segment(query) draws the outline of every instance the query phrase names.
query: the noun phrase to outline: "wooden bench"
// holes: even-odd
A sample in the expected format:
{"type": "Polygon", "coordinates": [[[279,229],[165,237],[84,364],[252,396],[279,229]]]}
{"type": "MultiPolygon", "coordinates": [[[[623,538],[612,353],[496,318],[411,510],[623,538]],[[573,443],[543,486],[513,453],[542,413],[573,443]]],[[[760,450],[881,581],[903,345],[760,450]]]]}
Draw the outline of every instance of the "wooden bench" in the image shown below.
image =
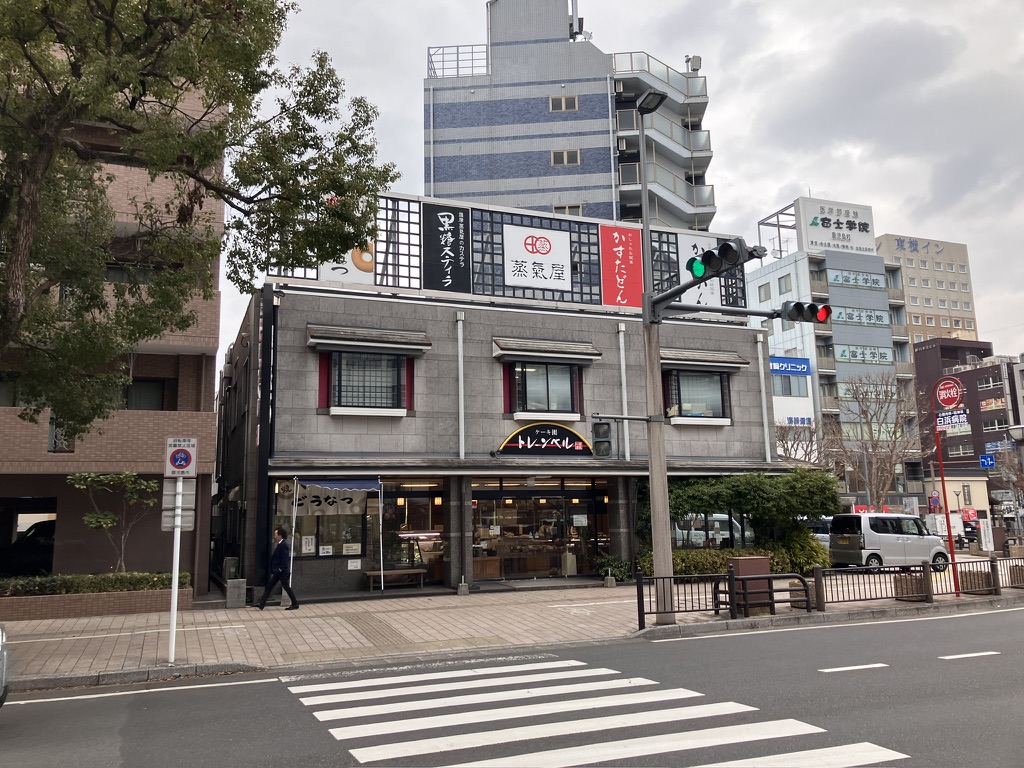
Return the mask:
{"type": "Polygon", "coordinates": [[[369,591],[381,587],[383,577],[383,586],[394,585],[412,585],[418,581],[418,587],[423,590],[427,568],[400,568],[402,569],[376,570],[368,570],[363,572],[366,577],[369,591]]]}

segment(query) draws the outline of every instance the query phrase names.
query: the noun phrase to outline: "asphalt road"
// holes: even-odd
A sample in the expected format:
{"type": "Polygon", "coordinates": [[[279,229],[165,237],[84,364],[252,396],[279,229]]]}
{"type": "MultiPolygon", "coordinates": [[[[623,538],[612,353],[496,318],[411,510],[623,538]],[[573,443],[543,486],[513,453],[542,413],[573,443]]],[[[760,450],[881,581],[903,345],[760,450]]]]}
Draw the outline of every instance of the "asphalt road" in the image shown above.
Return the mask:
{"type": "Polygon", "coordinates": [[[1017,766],[1024,751],[1020,706],[1024,672],[1024,608],[979,614],[730,634],[669,641],[630,640],[512,653],[439,656],[279,676],[236,676],[138,686],[14,695],[0,711],[0,764],[22,768],[116,766],[444,766],[450,765],[767,766],[1017,766]]]}

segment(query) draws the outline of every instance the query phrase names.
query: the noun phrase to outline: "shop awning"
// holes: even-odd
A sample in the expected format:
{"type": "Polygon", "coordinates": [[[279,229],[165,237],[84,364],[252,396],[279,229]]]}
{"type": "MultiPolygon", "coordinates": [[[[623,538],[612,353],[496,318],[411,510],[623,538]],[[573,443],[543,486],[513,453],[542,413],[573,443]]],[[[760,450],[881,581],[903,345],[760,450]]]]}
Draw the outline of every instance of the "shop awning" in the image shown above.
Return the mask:
{"type": "Polygon", "coordinates": [[[668,368],[677,368],[711,370],[738,370],[749,366],[750,362],[734,352],[728,351],[714,351],[683,349],[662,349],[660,354],[662,366],[668,368]]]}
{"type": "Polygon", "coordinates": [[[381,485],[380,480],[361,478],[357,479],[333,478],[298,478],[298,484],[308,487],[315,486],[337,490],[349,490],[380,491],[381,485]]]}
{"type": "Polygon", "coordinates": [[[307,346],[323,352],[334,351],[368,352],[387,354],[400,354],[408,356],[421,356],[432,347],[432,343],[425,333],[412,331],[382,330],[367,328],[330,326],[307,324],[307,346]]]}
{"type": "Polygon", "coordinates": [[[550,340],[493,337],[493,357],[501,361],[510,361],[551,360],[589,364],[601,358],[603,354],[594,345],[587,342],[569,342],[550,340]]]}

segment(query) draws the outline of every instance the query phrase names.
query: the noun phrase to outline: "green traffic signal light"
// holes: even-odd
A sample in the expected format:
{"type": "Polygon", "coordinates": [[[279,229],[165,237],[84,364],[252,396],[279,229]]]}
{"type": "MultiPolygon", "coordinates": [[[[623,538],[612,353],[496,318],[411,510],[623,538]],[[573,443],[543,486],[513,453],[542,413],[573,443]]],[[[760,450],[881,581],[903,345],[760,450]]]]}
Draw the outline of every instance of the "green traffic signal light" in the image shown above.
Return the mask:
{"type": "Polygon", "coordinates": [[[703,278],[707,271],[707,267],[701,259],[702,258],[694,256],[689,259],[686,265],[687,271],[691,274],[693,278],[698,279],[703,278]]]}

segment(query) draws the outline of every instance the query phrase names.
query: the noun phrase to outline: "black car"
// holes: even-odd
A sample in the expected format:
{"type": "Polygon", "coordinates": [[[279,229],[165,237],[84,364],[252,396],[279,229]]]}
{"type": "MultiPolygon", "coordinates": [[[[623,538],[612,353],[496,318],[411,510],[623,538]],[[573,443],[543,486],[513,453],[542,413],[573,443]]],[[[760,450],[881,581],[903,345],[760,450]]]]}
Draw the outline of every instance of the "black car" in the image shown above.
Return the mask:
{"type": "Polygon", "coordinates": [[[51,573],[53,560],[56,520],[43,520],[33,524],[11,544],[0,550],[0,576],[24,576],[45,575],[51,573]]]}
{"type": "Polygon", "coordinates": [[[975,521],[964,521],[963,524],[965,539],[969,542],[978,542],[978,523],[975,521]]]}

